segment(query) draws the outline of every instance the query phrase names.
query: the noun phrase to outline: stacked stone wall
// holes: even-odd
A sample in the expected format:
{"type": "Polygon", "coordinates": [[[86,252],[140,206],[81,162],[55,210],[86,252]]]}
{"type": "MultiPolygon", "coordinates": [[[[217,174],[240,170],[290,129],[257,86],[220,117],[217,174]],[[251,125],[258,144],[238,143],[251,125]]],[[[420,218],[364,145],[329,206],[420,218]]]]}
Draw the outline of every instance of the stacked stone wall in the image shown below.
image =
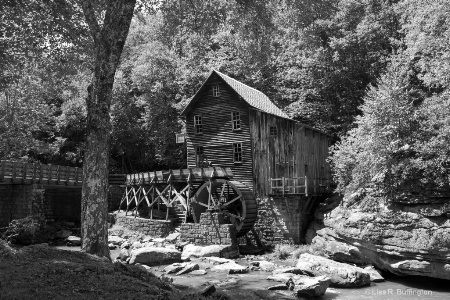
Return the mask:
{"type": "Polygon", "coordinates": [[[39,186],[35,184],[30,185],[4,185],[0,186],[0,227],[7,226],[12,220],[17,219],[24,218],[30,215],[42,215],[44,212],[44,190],[39,186]]]}
{"type": "Polygon", "coordinates": [[[201,214],[200,223],[185,223],[181,225],[180,230],[181,233],[180,240],[198,245],[223,244],[222,245],[237,245],[236,238],[235,227],[231,224],[223,224],[224,222],[223,214],[206,212],[201,214]]]}
{"type": "Polygon", "coordinates": [[[263,197],[257,198],[258,210],[258,218],[254,227],[259,237],[264,244],[289,243],[294,243],[296,244],[303,243],[307,227],[313,216],[313,212],[319,199],[311,197],[299,196],[288,196],[284,197],[263,197]]]}
{"type": "Polygon", "coordinates": [[[153,220],[147,219],[131,216],[125,216],[117,215],[114,222],[116,224],[132,230],[140,232],[143,234],[148,235],[154,237],[165,237],[171,232],[175,230],[174,222],[170,220],[167,221],[163,220],[153,220]]]}

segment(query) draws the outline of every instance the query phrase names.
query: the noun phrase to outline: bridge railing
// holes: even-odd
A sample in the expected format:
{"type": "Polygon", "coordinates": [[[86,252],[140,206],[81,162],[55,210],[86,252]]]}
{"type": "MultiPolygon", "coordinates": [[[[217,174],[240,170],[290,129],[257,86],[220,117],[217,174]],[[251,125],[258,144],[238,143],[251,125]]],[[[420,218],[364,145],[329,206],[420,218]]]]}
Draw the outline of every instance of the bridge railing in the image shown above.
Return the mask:
{"type": "MultiPolygon", "coordinates": [[[[54,185],[81,186],[83,177],[82,174],[82,168],[47,164],[31,163],[2,160],[0,163],[0,183],[23,184],[27,184],[36,183],[54,185]]],[[[109,184],[116,185],[120,185],[125,184],[126,176],[125,174],[109,174],[109,184]]]]}
{"type": "Polygon", "coordinates": [[[64,166],[47,164],[38,164],[34,163],[18,162],[2,160],[0,163],[0,182],[9,183],[19,183],[26,184],[35,183],[54,184],[77,185],[82,185],[82,168],[64,166]]]}

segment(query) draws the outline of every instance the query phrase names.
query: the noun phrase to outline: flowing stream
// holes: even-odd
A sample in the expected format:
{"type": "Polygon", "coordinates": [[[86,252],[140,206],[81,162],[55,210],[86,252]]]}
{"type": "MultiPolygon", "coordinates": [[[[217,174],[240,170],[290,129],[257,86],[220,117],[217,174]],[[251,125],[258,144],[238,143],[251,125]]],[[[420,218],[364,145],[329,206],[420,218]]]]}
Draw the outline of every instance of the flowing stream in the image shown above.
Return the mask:
{"type": "MultiPolygon", "coordinates": [[[[408,277],[394,277],[384,282],[376,283],[372,283],[370,287],[348,289],[338,288],[328,288],[326,293],[323,297],[315,299],[332,300],[360,300],[358,299],[370,300],[441,300],[450,299],[450,281],[436,279],[424,277],[410,276],[408,277]]],[[[209,272],[205,275],[198,276],[186,274],[187,275],[173,276],[174,280],[173,284],[178,288],[187,292],[193,292],[204,288],[207,283],[213,283],[220,289],[224,291],[234,299],[246,300],[293,299],[288,293],[284,293],[280,291],[268,291],[267,287],[279,284],[276,282],[267,280],[267,277],[272,273],[260,271],[253,271],[246,274],[227,275],[223,273],[209,272]]],[[[155,275],[160,276],[165,265],[154,267],[150,269],[155,275]]],[[[57,246],[58,249],[80,251],[80,247],[57,246]]],[[[111,250],[111,256],[114,260],[118,255],[120,250],[111,250]]],[[[238,259],[236,262],[243,265],[247,265],[248,261],[238,259]]],[[[296,298],[299,299],[311,299],[309,298],[296,298]]]]}

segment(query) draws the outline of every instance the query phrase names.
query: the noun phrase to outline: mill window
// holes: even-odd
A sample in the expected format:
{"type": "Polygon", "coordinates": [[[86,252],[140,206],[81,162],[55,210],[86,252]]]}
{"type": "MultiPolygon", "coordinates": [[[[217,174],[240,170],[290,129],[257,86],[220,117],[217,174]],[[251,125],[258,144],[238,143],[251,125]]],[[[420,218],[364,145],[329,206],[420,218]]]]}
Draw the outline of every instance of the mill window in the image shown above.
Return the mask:
{"type": "Polygon", "coordinates": [[[240,112],[232,112],[232,130],[240,130],[241,128],[241,123],[240,112]]]}
{"type": "Polygon", "coordinates": [[[199,167],[200,167],[201,163],[203,163],[204,158],[204,154],[203,147],[201,146],[197,146],[196,149],[196,166],[199,167]]]}
{"type": "Polygon", "coordinates": [[[275,126],[270,126],[269,131],[270,136],[277,136],[277,127],[275,126]]]}
{"type": "Polygon", "coordinates": [[[203,132],[202,116],[198,115],[195,115],[194,118],[194,123],[195,133],[198,134],[202,134],[203,132]]]}
{"type": "Polygon", "coordinates": [[[234,163],[242,163],[242,143],[233,143],[233,159],[234,163]]]}
{"type": "Polygon", "coordinates": [[[214,84],[212,87],[213,95],[213,97],[219,97],[219,86],[218,84],[214,84]]]}

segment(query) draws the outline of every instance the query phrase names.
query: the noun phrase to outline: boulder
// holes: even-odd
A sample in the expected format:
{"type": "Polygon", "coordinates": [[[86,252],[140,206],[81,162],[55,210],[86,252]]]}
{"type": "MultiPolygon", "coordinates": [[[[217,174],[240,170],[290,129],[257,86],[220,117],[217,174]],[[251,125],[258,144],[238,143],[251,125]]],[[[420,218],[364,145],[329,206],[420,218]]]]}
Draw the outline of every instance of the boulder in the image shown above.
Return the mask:
{"type": "MultiPolygon", "coordinates": [[[[351,195],[341,200],[341,205],[316,214],[315,218],[322,222],[313,222],[308,231],[308,242],[311,238],[312,245],[323,250],[324,241],[347,246],[351,255],[346,257],[347,262],[370,264],[378,269],[402,276],[415,275],[450,280],[450,272],[448,262],[450,255],[450,219],[446,212],[448,208],[447,200],[443,198],[424,197],[420,198],[409,197],[402,200],[395,200],[394,205],[386,205],[384,199],[377,200],[375,195],[372,201],[373,205],[370,211],[362,206],[363,201],[357,202],[350,207],[346,204],[354,200],[351,195]]],[[[326,252],[331,257],[338,257],[329,252],[327,247],[326,252]]]]}
{"type": "Polygon", "coordinates": [[[226,272],[229,274],[235,274],[246,273],[248,272],[248,268],[244,266],[238,264],[233,261],[233,262],[226,263],[214,266],[211,270],[211,271],[218,272],[226,272]]]}
{"type": "Polygon", "coordinates": [[[368,266],[363,269],[370,275],[370,280],[373,282],[381,282],[385,281],[385,280],[377,270],[372,266],[368,266]]]}
{"type": "Polygon", "coordinates": [[[142,242],[136,241],[132,243],[131,248],[134,249],[138,249],[143,247],[144,246],[140,243],[142,242]]]}
{"type": "Polygon", "coordinates": [[[304,275],[312,277],[314,277],[314,274],[308,271],[302,270],[298,268],[294,267],[290,267],[286,268],[283,268],[274,270],[272,273],[274,275],[285,273],[291,273],[295,275],[304,275]]]}
{"type": "Polygon", "coordinates": [[[117,248],[117,245],[113,244],[114,243],[109,243],[108,246],[109,249],[112,250],[117,248]]]}
{"type": "Polygon", "coordinates": [[[79,237],[73,236],[69,236],[66,240],[69,245],[74,246],[80,246],[81,244],[81,238],[79,237]]]}
{"type": "Polygon", "coordinates": [[[228,245],[216,245],[202,246],[198,246],[193,244],[189,244],[185,246],[184,245],[183,251],[181,257],[182,260],[189,260],[190,258],[209,257],[213,256],[220,257],[221,251],[230,246],[228,245]]]}
{"type": "Polygon", "coordinates": [[[176,263],[169,265],[162,270],[168,274],[175,273],[183,269],[186,265],[186,263],[176,263]]]}
{"type": "Polygon", "coordinates": [[[216,292],[216,288],[215,288],[214,284],[210,284],[201,291],[200,290],[200,295],[204,296],[202,297],[207,297],[211,295],[216,292]]]}
{"type": "Polygon", "coordinates": [[[254,261],[250,264],[254,266],[260,268],[260,270],[265,271],[273,271],[276,267],[276,265],[274,263],[266,261],[254,261]]]}
{"type": "Polygon", "coordinates": [[[190,275],[203,275],[207,274],[207,271],[203,269],[198,269],[200,270],[195,270],[191,272],[190,271],[190,275]]]}
{"type": "Polygon", "coordinates": [[[233,260],[224,258],[216,257],[205,257],[204,260],[207,261],[212,264],[217,265],[217,264],[230,263],[234,262],[233,260]]]}
{"type": "Polygon", "coordinates": [[[124,248],[122,248],[119,254],[118,259],[119,257],[122,261],[126,261],[130,256],[130,251],[128,249],[124,248]]]}
{"type": "Polygon", "coordinates": [[[302,275],[296,275],[292,273],[280,273],[268,277],[267,279],[283,283],[286,288],[281,288],[281,285],[273,286],[273,289],[289,289],[294,291],[297,296],[320,296],[324,295],[331,282],[330,278],[326,276],[311,277],[302,275]]]}
{"type": "Polygon", "coordinates": [[[176,275],[180,275],[192,272],[192,271],[199,270],[199,265],[195,263],[188,263],[190,264],[186,264],[180,271],[178,271],[176,275]]]}
{"type": "Polygon", "coordinates": [[[108,236],[108,242],[114,244],[114,245],[118,245],[120,246],[125,240],[122,238],[118,236],[113,235],[109,235],[111,236],[108,236]]]}
{"type": "Polygon", "coordinates": [[[300,256],[296,265],[296,268],[300,269],[305,272],[310,272],[316,276],[325,275],[329,277],[331,281],[331,286],[338,287],[343,287],[347,288],[352,287],[360,287],[370,285],[370,275],[361,268],[342,263],[336,262],[326,258],[305,253],[300,255],[300,256]]]}
{"type": "Polygon", "coordinates": [[[271,286],[266,289],[268,290],[288,290],[288,286],[285,284],[279,284],[277,285],[271,286]]]}
{"type": "Polygon", "coordinates": [[[131,258],[129,262],[131,264],[139,263],[151,266],[156,265],[178,262],[181,260],[181,253],[176,250],[159,247],[146,247],[144,248],[136,249],[131,252],[131,258]]]}
{"type": "Polygon", "coordinates": [[[172,233],[168,235],[165,239],[165,241],[172,243],[173,242],[179,237],[180,233],[176,232],[174,233],[172,233]]]}
{"type": "Polygon", "coordinates": [[[324,295],[327,289],[330,285],[330,278],[325,276],[311,277],[303,276],[297,280],[293,280],[295,285],[294,290],[298,297],[306,295],[311,297],[315,297],[324,295]]]}

